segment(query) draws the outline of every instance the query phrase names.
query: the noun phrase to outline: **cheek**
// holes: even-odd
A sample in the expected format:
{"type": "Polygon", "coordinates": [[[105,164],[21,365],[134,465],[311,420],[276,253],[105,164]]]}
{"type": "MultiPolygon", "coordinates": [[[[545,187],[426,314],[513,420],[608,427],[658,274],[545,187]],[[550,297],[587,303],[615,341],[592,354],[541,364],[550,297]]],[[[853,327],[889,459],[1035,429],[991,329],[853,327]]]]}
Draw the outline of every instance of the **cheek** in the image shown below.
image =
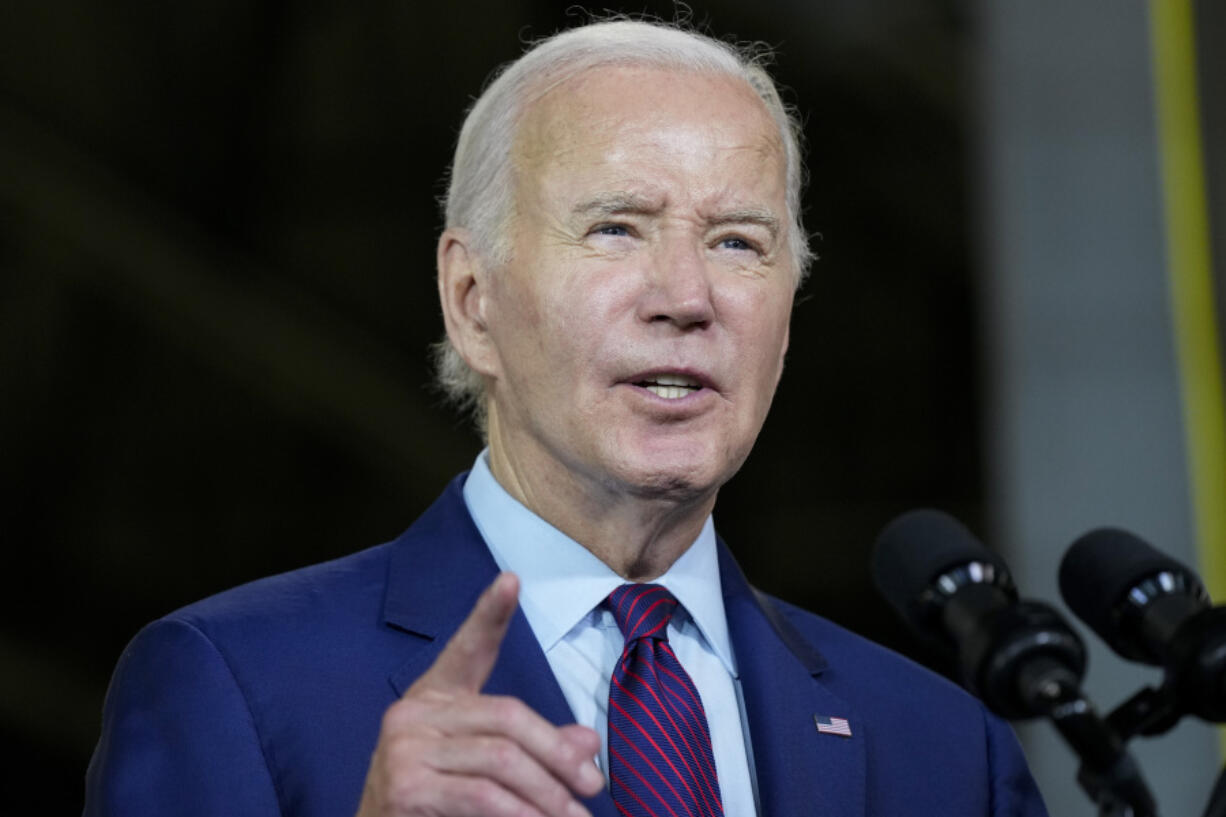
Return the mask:
{"type": "Polygon", "coordinates": [[[729,314],[735,314],[740,337],[745,356],[750,357],[759,362],[771,361],[781,356],[786,346],[792,299],[769,288],[743,290],[727,301],[726,306],[729,314]]]}
{"type": "Polygon", "coordinates": [[[515,276],[507,275],[491,286],[487,319],[489,335],[500,363],[501,375],[507,386],[516,391],[522,390],[527,384],[539,379],[538,364],[547,347],[545,340],[545,317],[547,313],[538,302],[536,294],[515,276]]]}
{"type": "Polygon", "coordinates": [[[515,304],[515,321],[506,323],[501,344],[507,366],[521,373],[522,386],[531,390],[533,398],[554,404],[566,394],[569,400],[591,380],[591,374],[598,370],[607,342],[605,329],[607,324],[588,295],[578,288],[568,292],[558,288],[551,291],[538,291],[531,297],[520,297],[515,304]]]}
{"type": "Polygon", "coordinates": [[[550,333],[556,335],[561,343],[573,349],[576,356],[587,356],[597,353],[605,344],[616,344],[618,332],[626,315],[633,315],[633,297],[623,279],[611,274],[586,276],[577,276],[570,286],[560,289],[551,300],[550,313],[544,318],[550,333]]]}
{"type": "Polygon", "coordinates": [[[769,405],[778,382],[787,346],[791,299],[764,297],[755,299],[749,310],[743,336],[742,363],[751,374],[761,405],[769,405]]]}

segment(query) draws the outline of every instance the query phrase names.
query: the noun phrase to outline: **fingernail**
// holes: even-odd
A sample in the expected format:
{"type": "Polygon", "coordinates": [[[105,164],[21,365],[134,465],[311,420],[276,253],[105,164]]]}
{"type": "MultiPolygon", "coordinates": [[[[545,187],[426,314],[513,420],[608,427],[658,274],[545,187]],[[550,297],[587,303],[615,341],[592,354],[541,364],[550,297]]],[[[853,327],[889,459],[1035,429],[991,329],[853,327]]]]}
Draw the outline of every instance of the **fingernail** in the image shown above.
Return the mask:
{"type": "Polygon", "coordinates": [[[576,801],[572,801],[567,808],[567,815],[570,817],[592,817],[591,812],[580,803],[576,801]]]}

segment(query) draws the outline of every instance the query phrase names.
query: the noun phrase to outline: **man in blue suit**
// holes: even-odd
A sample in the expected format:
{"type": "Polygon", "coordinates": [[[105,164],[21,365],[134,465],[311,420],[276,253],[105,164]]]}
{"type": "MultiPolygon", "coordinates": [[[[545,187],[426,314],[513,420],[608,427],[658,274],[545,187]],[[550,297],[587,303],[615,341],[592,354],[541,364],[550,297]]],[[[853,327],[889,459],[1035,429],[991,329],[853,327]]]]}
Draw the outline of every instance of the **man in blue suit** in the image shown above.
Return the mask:
{"type": "Polygon", "coordinates": [[[501,73],[471,109],[459,138],[438,251],[439,291],[448,336],[440,351],[440,376],[457,400],[473,409],[489,447],[398,540],[339,560],[252,583],[179,610],[144,629],[123,653],[108,694],[102,736],[88,774],[86,815],[675,815],[1043,815],[1043,807],[1011,731],[957,688],[878,646],[751,588],[711,525],[715,496],[751,451],[782,371],[792,299],[810,260],[799,211],[801,167],[795,124],[761,66],[725,44],[669,27],[617,20],[580,27],[540,43],[501,73]]]}

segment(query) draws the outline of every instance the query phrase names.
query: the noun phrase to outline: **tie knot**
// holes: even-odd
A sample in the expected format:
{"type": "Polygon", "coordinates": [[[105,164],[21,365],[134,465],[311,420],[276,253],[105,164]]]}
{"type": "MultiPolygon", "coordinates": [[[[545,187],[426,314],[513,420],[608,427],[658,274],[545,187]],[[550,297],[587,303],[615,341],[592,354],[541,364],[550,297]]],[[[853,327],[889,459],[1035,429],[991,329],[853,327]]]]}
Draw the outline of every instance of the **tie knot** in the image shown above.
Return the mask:
{"type": "Polygon", "coordinates": [[[608,602],[617,623],[627,643],[646,637],[667,641],[667,625],[678,604],[676,598],[665,588],[658,584],[624,584],[609,595],[608,602]]]}

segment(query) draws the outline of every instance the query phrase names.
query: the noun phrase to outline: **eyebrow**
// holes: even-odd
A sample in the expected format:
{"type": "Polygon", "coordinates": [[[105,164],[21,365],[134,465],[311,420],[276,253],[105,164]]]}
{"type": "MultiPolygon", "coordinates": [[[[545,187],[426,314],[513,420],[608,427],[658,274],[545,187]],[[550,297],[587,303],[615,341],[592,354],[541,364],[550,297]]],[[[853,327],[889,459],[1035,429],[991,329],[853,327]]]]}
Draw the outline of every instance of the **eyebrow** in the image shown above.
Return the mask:
{"type": "Polygon", "coordinates": [[[650,214],[659,212],[661,208],[659,204],[643,196],[624,192],[599,193],[574,207],[572,211],[575,215],[589,216],[594,215],[610,215],[631,213],[650,214]]]}
{"type": "MultiPolygon", "coordinates": [[[[621,214],[642,214],[651,215],[659,212],[662,208],[659,203],[644,196],[628,193],[615,192],[598,194],[578,204],[572,211],[575,215],[586,216],[603,216],[621,214]]],[[[773,237],[779,233],[779,219],[771,210],[763,208],[745,207],[718,213],[706,221],[711,226],[721,226],[731,224],[752,224],[760,226],[769,231],[773,237]]]]}
{"type": "Polygon", "coordinates": [[[720,226],[730,224],[754,224],[764,228],[774,237],[779,233],[779,218],[771,211],[766,209],[749,207],[736,209],[719,213],[708,221],[713,226],[720,226]]]}

